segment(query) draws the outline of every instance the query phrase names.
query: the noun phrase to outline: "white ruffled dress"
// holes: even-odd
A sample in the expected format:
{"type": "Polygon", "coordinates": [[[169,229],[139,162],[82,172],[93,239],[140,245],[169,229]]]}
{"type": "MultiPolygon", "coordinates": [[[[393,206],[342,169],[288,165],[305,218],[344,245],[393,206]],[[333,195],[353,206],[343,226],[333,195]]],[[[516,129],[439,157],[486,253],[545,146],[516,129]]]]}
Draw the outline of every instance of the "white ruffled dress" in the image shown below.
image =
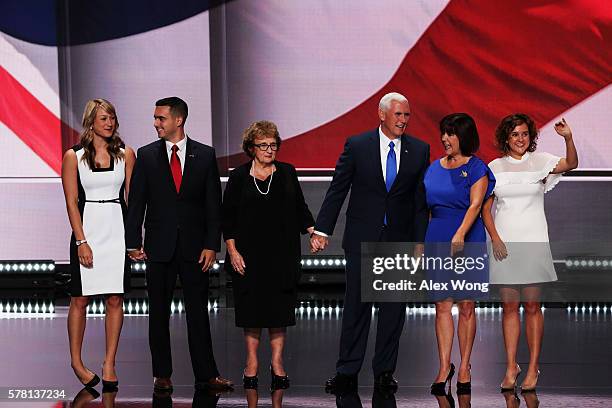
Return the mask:
{"type": "Polygon", "coordinates": [[[550,174],[561,158],[545,152],[526,152],[520,160],[507,156],[492,161],[489,166],[496,178],[496,184],[493,192],[495,196],[494,215],[496,229],[508,250],[508,258],[497,262],[491,254],[490,258],[490,284],[532,284],[556,281],[557,278],[550,249],[547,223],[544,208],[544,194],[552,189],[560,180],[561,174],[550,174]]]}

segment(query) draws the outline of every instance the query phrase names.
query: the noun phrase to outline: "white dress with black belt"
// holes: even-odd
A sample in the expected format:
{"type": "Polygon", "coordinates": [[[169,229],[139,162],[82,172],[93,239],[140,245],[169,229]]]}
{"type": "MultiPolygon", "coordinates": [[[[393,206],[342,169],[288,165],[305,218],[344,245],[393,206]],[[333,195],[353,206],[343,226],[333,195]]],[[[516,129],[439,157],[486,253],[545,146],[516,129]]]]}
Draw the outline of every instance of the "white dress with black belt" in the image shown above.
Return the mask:
{"type": "Polygon", "coordinates": [[[82,160],[84,149],[80,146],[74,146],[78,162],[78,204],[81,215],[84,235],[93,253],[93,268],[88,268],[79,264],[74,235],[71,240],[71,271],[72,279],[70,287],[72,296],[86,296],[102,294],[120,294],[129,291],[129,274],[124,235],[124,217],[126,206],[124,197],[125,181],[125,163],[123,159],[111,163],[109,168],[100,168],[90,169],[88,164],[82,160]]]}

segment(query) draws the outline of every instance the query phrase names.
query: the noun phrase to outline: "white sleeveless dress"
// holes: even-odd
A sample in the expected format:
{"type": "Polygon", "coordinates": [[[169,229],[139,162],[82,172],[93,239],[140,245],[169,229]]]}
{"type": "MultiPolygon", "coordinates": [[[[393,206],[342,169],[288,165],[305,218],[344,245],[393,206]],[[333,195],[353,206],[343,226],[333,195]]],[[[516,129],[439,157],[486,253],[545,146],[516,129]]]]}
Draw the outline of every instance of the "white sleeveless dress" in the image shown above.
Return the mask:
{"type": "Polygon", "coordinates": [[[79,264],[76,244],[73,235],[71,241],[71,296],[86,296],[102,294],[120,294],[128,291],[129,275],[124,233],[124,216],[126,207],[124,198],[125,178],[125,160],[119,160],[111,164],[109,168],[99,169],[90,169],[88,164],[82,160],[84,149],[80,146],[74,146],[78,162],[79,208],[82,220],[84,235],[93,252],[93,268],[87,268],[79,264]]]}
{"type": "Polygon", "coordinates": [[[550,174],[561,158],[548,153],[540,152],[527,153],[519,160],[506,156],[492,161],[489,165],[497,181],[493,193],[495,197],[494,214],[495,226],[508,251],[508,257],[500,262],[490,255],[490,284],[532,284],[556,281],[557,278],[550,249],[547,223],[544,208],[544,194],[552,189],[560,180],[561,174],[550,174]]]}

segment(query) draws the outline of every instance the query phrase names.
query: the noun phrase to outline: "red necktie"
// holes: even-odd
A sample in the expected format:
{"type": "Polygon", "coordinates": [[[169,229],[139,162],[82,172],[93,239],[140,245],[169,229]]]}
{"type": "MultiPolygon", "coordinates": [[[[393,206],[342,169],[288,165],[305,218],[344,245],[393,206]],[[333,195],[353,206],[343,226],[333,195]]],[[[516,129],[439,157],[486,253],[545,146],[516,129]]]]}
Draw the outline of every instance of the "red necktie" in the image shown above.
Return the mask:
{"type": "Polygon", "coordinates": [[[178,146],[174,145],[172,147],[172,152],[170,160],[170,166],[173,178],[177,193],[181,190],[180,189],[182,179],[182,175],[180,159],[178,156],[177,151],[179,150],[178,146]]]}

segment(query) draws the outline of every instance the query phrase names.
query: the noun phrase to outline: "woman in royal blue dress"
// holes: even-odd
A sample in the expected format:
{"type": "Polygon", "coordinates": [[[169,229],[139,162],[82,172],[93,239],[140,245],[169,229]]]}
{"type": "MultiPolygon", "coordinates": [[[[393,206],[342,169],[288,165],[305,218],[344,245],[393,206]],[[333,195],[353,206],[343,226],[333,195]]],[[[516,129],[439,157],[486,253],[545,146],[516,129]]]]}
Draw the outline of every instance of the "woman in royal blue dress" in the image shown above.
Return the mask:
{"type": "MultiPolygon", "coordinates": [[[[465,243],[482,242],[483,253],[486,253],[485,243],[486,239],[484,225],[480,217],[481,207],[485,198],[491,194],[495,183],[493,174],[482,160],[473,155],[479,148],[479,139],[475,121],[466,113],[454,113],[443,118],[440,123],[441,140],[444,150],[444,157],[432,163],[426,172],[424,181],[427,201],[431,216],[426,236],[426,255],[449,256],[463,251],[465,243]],[[447,251],[440,251],[445,245],[437,243],[445,243],[447,251]]],[[[457,301],[459,312],[457,330],[461,359],[458,373],[457,392],[469,392],[471,388],[470,358],[476,330],[473,295],[466,292],[449,290],[435,294],[436,308],[436,319],[435,323],[440,366],[438,374],[432,385],[432,393],[443,392],[455,372],[455,368],[450,359],[454,334],[454,325],[451,311],[453,303],[457,301]]],[[[447,283],[461,271],[457,270],[445,270],[427,271],[428,276],[447,283]]],[[[472,277],[467,280],[488,282],[488,277],[482,279],[472,277]]],[[[473,246],[466,245],[465,253],[473,252],[473,246]]],[[[466,271],[462,278],[469,275],[466,271]]]]}

